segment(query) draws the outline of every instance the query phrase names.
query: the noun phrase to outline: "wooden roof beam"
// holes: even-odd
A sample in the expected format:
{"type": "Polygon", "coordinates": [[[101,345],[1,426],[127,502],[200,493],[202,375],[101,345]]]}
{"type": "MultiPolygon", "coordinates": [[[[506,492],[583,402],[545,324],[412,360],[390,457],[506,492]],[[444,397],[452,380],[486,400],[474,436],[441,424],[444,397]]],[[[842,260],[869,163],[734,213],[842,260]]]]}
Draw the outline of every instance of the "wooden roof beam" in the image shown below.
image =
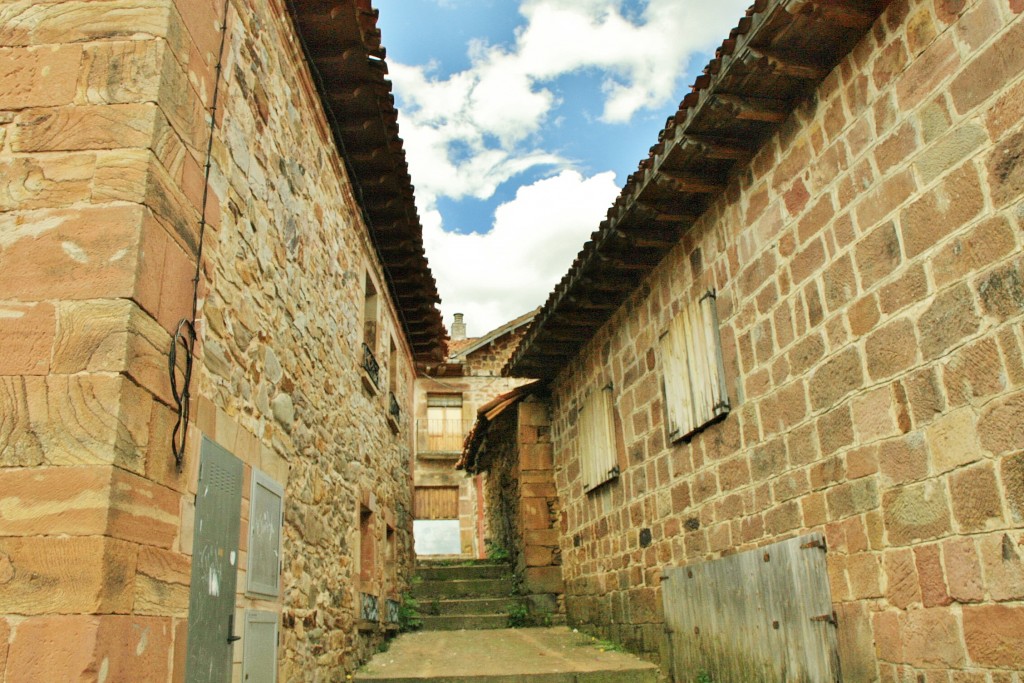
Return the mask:
{"type": "Polygon", "coordinates": [[[715,99],[730,108],[737,119],[772,123],[783,123],[790,114],[790,107],[785,100],[728,94],[717,94],[715,99]]]}
{"type": "Polygon", "coordinates": [[[708,178],[697,174],[660,167],[655,177],[656,182],[677,192],[713,194],[719,193],[725,190],[726,184],[722,181],[715,178],[708,178]]]}
{"type": "Polygon", "coordinates": [[[863,31],[872,26],[875,20],[874,14],[842,0],[791,0],[785,9],[791,15],[802,15],[809,18],[834,24],[839,26],[863,31]]]}
{"type": "Polygon", "coordinates": [[[639,208],[653,215],[653,221],[661,223],[687,223],[695,221],[699,216],[692,212],[686,211],[671,203],[639,198],[635,201],[639,208]]]}
{"type": "Polygon", "coordinates": [[[650,233],[646,230],[640,233],[629,233],[622,230],[615,230],[610,233],[609,239],[614,243],[620,243],[630,248],[651,249],[667,249],[673,247],[678,242],[679,236],[678,231],[651,231],[650,233]]]}
{"type": "Polygon", "coordinates": [[[685,146],[693,146],[699,149],[700,154],[707,158],[726,160],[744,160],[750,158],[754,152],[741,140],[694,134],[687,134],[683,136],[681,144],[685,146]]]}
{"type": "Polygon", "coordinates": [[[767,49],[750,47],[749,52],[751,56],[765,63],[774,73],[795,78],[816,81],[820,81],[829,73],[829,69],[802,55],[778,52],[767,49]]]}

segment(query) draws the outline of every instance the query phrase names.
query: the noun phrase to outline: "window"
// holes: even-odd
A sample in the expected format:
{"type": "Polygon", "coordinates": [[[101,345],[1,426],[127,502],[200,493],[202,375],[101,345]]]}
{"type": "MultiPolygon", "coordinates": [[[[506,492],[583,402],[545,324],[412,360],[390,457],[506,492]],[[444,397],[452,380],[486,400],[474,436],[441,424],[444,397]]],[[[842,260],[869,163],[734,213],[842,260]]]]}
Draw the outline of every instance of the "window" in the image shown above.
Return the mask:
{"type": "Polygon", "coordinates": [[[375,531],[375,514],[369,509],[360,505],[359,531],[358,578],[364,587],[368,587],[374,578],[376,554],[375,531]]]}
{"type": "Polygon", "coordinates": [[[590,491],[610,480],[617,478],[619,474],[616,446],[612,384],[592,389],[584,398],[578,417],[581,469],[584,491],[590,491]]]}
{"type": "Polygon", "coordinates": [[[386,550],[385,565],[385,576],[387,583],[387,588],[389,592],[394,591],[397,584],[397,540],[394,527],[390,524],[386,525],[385,545],[386,550]]]}
{"type": "Polygon", "coordinates": [[[248,557],[246,577],[246,593],[269,597],[276,597],[280,595],[279,577],[280,568],[281,531],[283,508],[283,487],[261,471],[253,469],[250,499],[248,557]]]}
{"type": "Polygon", "coordinates": [[[462,415],[463,411],[461,394],[427,394],[427,451],[462,451],[464,435],[462,415]]]}
{"type": "Polygon", "coordinates": [[[389,423],[395,433],[399,431],[399,425],[401,417],[401,408],[396,395],[398,391],[398,356],[396,342],[392,337],[389,342],[389,353],[388,366],[389,380],[388,409],[389,423]]]}
{"type": "Polygon", "coordinates": [[[372,280],[367,273],[365,277],[364,296],[363,321],[364,322],[363,341],[375,353],[377,346],[378,308],[378,295],[372,280]]]}
{"type": "Polygon", "coordinates": [[[709,291],[697,301],[690,304],[671,322],[667,331],[661,336],[659,344],[663,375],[663,383],[666,411],[666,427],[670,441],[678,441],[689,437],[712,421],[728,413],[729,407],[716,306],[715,293],[709,291]]]}
{"type": "Polygon", "coordinates": [[[363,317],[363,339],[362,350],[363,354],[361,366],[365,373],[364,384],[369,391],[375,393],[380,385],[380,368],[376,357],[378,329],[378,294],[368,273],[365,277],[363,317]]]}

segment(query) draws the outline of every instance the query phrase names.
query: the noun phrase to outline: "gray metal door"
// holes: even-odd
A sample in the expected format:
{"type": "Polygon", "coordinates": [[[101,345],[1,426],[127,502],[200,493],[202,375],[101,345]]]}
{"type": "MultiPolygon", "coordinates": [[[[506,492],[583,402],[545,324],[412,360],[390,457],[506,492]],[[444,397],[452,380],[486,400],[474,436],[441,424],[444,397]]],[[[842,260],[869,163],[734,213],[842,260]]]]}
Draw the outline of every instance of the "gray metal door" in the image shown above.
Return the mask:
{"type": "Polygon", "coordinates": [[[232,647],[242,626],[233,625],[237,574],[243,463],[217,444],[204,437],[202,444],[194,526],[187,650],[186,681],[190,683],[225,683],[231,679],[232,647]]]}

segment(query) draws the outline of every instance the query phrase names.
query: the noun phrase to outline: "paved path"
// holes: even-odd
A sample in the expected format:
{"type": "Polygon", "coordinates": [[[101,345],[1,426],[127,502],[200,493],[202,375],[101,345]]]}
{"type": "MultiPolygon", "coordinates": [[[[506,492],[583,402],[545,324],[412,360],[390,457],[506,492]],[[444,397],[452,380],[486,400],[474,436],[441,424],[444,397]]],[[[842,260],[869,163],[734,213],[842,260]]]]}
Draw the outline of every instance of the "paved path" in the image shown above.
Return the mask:
{"type": "Polygon", "coordinates": [[[394,683],[420,683],[424,681],[439,683],[468,683],[472,681],[485,681],[489,683],[511,683],[525,681],[540,683],[654,683],[659,679],[656,666],[627,653],[603,650],[591,637],[564,627],[467,631],[425,631],[403,634],[392,642],[388,651],[377,654],[353,679],[358,682],[387,681],[394,683]]]}

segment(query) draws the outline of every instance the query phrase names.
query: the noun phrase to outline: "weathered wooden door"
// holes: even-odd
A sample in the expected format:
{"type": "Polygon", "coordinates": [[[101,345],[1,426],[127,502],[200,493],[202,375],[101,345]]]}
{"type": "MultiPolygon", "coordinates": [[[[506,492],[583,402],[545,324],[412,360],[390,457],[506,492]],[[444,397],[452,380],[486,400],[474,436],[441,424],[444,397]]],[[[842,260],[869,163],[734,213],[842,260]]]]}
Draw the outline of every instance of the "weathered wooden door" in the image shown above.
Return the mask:
{"type": "Polygon", "coordinates": [[[766,683],[817,683],[841,681],[835,618],[832,607],[826,567],[824,539],[819,532],[711,561],[664,570],[662,585],[666,629],[669,635],[673,681],[713,680],[717,683],[747,683],[754,680],[766,683]]]}
{"type": "Polygon", "coordinates": [[[226,683],[231,678],[232,650],[241,626],[233,624],[237,575],[243,463],[220,446],[204,437],[202,444],[194,525],[187,650],[186,679],[187,683],[226,683]]]}

